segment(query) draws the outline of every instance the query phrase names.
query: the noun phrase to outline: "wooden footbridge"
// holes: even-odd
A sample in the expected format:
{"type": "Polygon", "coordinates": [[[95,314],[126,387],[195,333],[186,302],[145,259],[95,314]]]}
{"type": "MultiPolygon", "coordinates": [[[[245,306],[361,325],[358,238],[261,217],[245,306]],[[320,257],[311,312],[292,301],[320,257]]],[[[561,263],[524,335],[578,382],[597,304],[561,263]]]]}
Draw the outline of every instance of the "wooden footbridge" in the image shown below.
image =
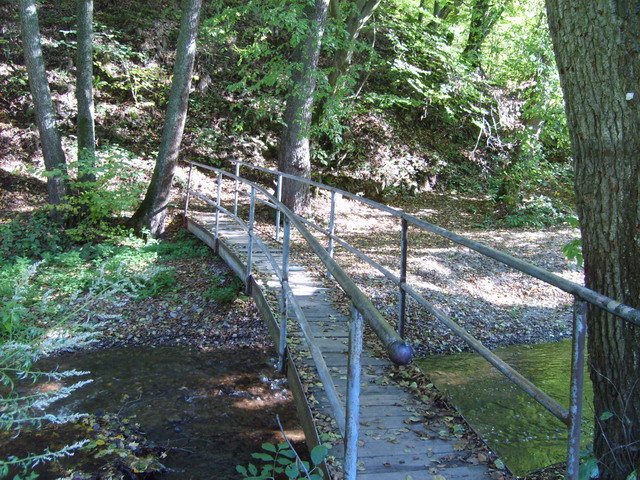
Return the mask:
{"type": "Polygon", "coordinates": [[[287,372],[310,448],[320,442],[313,416],[333,419],[343,439],[332,451],[348,480],[389,480],[476,479],[491,478],[489,465],[461,462],[454,440],[440,438],[430,430],[428,422],[415,423],[416,412],[421,411],[421,402],[416,396],[397,385],[379,381],[392,364],[408,364],[413,356],[412,348],[403,338],[407,304],[409,297],[450,329],[509,379],[567,425],[569,430],[567,479],[578,479],[585,339],[586,334],[585,315],[587,302],[640,326],[640,312],[532,265],[390,207],[338,189],[283,173],[235,161],[230,171],[188,161],[190,167],[185,206],[185,216],[188,229],[215,250],[244,282],[265,320],[278,347],[280,369],[287,372]],[[406,280],[409,226],[439,235],[570,293],[575,296],[572,372],[570,409],[566,409],[504,362],[424,297],[406,280]],[[399,274],[394,274],[335,233],[337,195],[361,202],[399,218],[401,235],[398,248],[399,274]],[[392,327],[355,283],[333,259],[333,251],[337,244],[379,271],[398,287],[399,303],[397,330],[392,327]],[[330,193],[330,214],[324,226],[294,214],[280,201],[284,182],[301,182],[330,193]],[[326,270],[328,279],[319,278],[291,258],[290,238],[294,229],[326,270]],[[257,233],[255,215],[257,203],[275,210],[276,228],[272,238],[257,233]],[[212,177],[214,195],[207,195],[193,186],[192,175],[196,168],[212,177]],[[386,358],[374,355],[370,345],[364,345],[364,321],[371,328],[386,350],[386,358]],[[351,315],[334,303],[332,292],[339,288],[351,304],[351,315]],[[320,381],[302,387],[298,372],[312,367],[320,381]],[[271,187],[258,184],[241,175],[241,169],[252,174],[271,175],[271,187]],[[206,211],[189,209],[190,199],[197,199],[212,208],[206,211]],[[295,354],[292,347],[301,338],[306,355],[295,354]],[[321,244],[312,231],[327,237],[327,245],[321,244]]]}

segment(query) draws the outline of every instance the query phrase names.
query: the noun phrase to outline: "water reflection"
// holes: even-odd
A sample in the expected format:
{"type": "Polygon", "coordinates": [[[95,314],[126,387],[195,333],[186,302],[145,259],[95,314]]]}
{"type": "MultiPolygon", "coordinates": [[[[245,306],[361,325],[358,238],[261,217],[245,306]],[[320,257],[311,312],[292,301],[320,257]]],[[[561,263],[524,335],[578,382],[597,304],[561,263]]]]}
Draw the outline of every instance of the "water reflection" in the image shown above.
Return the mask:
{"type": "MultiPolygon", "coordinates": [[[[52,410],[90,413],[111,412],[123,417],[133,417],[154,444],[171,449],[171,454],[162,462],[172,470],[161,478],[191,479],[232,478],[237,475],[234,466],[252,461],[251,453],[260,450],[261,443],[282,441],[275,415],[280,417],[287,435],[294,443],[301,454],[305,455],[304,436],[299,425],[291,393],[285,389],[285,380],[273,369],[273,360],[268,353],[254,349],[240,349],[205,352],[182,347],[164,347],[153,349],[133,348],[88,352],[48,359],[43,367],[86,370],[91,372],[92,383],[73,393],[71,397],[56,405],[52,410]]],[[[79,439],[77,429],[69,428],[47,428],[40,432],[25,432],[16,439],[0,439],[0,458],[42,451],[49,446],[61,446],[79,439]]],[[[61,473],[79,466],[90,472],[99,466],[87,452],[81,452],[62,461],[62,465],[46,464],[39,469],[41,480],[59,478],[61,473]]]]}
{"type": "MultiPolygon", "coordinates": [[[[521,475],[566,459],[566,427],[542,407],[505,378],[485,360],[475,354],[463,353],[449,356],[434,356],[417,360],[418,365],[431,376],[436,386],[443,391],[470,424],[505,462],[514,474],[521,475]]],[[[516,346],[498,349],[495,353],[564,406],[568,406],[569,400],[571,341],[525,346],[516,346]]],[[[585,397],[583,443],[589,443],[593,425],[593,394],[589,376],[585,375],[585,397]]]]}

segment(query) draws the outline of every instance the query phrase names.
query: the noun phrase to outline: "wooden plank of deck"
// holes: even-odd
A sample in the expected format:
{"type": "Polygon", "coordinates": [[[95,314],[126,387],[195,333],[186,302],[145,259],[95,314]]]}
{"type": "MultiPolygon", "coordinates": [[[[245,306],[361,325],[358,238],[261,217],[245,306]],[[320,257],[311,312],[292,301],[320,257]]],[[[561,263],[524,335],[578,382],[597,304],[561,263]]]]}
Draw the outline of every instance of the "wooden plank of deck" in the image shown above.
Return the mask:
{"type": "MultiPolygon", "coordinates": [[[[414,424],[409,420],[425,407],[415,396],[393,383],[381,385],[376,382],[392,364],[389,360],[374,357],[365,345],[362,361],[360,428],[358,480],[431,480],[438,474],[449,480],[477,480],[490,478],[488,466],[467,464],[460,459],[455,447],[457,439],[443,439],[428,430],[428,425],[414,424]]],[[[303,267],[295,264],[292,256],[290,268],[289,283],[299,304],[309,321],[315,344],[322,352],[343,405],[346,393],[348,318],[332,304],[326,287],[303,267]]],[[[248,235],[234,221],[221,221],[219,225],[220,240],[237,253],[243,261],[246,256],[248,235]]],[[[280,292],[280,284],[266,255],[256,249],[253,255],[255,272],[267,291],[280,292]]],[[[310,385],[307,393],[308,399],[313,398],[321,414],[333,417],[322,386],[310,385]]],[[[195,220],[209,230],[213,230],[213,216],[200,214],[195,220]]],[[[282,264],[282,254],[279,248],[269,248],[280,268],[282,264]]],[[[329,453],[341,460],[343,456],[342,445],[338,444],[329,453]]],[[[312,359],[303,357],[297,360],[302,365],[313,366],[312,359]]]]}

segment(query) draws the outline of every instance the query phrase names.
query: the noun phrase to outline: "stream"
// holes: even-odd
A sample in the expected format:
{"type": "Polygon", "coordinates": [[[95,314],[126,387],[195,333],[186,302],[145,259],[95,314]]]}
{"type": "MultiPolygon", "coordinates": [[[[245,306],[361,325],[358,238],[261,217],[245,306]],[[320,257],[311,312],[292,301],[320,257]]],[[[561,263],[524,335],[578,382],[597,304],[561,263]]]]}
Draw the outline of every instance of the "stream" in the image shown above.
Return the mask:
{"type": "MultiPolygon", "coordinates": [[[[262,442],[282,442],[275,415],[280,418],[287,435],[301,454],[305,456],[304,435],[299,425],[291,393],[286,389],[285,379],[273,369],[274,359],[264,352],[247,348],[224,351],[204,352],[184,347],[163,347],[154,349],[130,348],[78,353],[47,360],[43,366],[90,371],[93,382],[52,407],[53,412],[84,412],[99,415],[109,412],[120,418],[132,418],[152,443],[169,450],[162,462],[170,470],[159,478],[185,479],[240,478],[234,467],[251,462],[251,453],[259,451],[262,442]]],[[[14,454],[43,451],[48,446],[62,445],[77,440],[78,431],[68,427],[59,427],[31,433],[26,432],[8,442],[0,438],[0,459],[14,454]]],[[[63,460],[60,465],[48,464],[38,470],[41,479],[56,478],[79,465],[85,469],[98,468],[92,454],[80,452],[72,457],[63,460]]],[[[44,385],[39,388],[59,388],[59,385],[44,385]]]]}
{"type": "MultiPolygon", "coordinates": [[[[500,457],[514,474],[521,476],[538,469],[566,460],[566,448],[567,431],[565,426],[536,402],[516,387],[479,355],[471,353],[463,353],[453,355],[428,357],[417,360],[419,367],[430,376],[437,388],[441,390],[474,429],[500,457]]],[[[568,408],[569,401],[571,341],[562,341],[555,343],[513,346],[495,350],[496,354],[552,397],[568,408]]],[[[588,444],[591,440],[593,425],[593,394],[588,372],[585,376],[585,397],[583,423],[583,444],[588,444]]]]}

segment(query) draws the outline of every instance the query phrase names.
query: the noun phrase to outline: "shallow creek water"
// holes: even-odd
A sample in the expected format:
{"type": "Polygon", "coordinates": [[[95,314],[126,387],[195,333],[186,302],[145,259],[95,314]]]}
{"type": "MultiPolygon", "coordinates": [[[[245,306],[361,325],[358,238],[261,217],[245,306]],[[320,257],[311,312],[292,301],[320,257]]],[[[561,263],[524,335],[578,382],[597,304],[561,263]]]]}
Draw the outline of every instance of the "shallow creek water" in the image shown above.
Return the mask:
{"type": "MultiPolygon", "coordinates": [[[[486,361],[476,354],[464,353],[454,355],[429,357],[417,360],[418,366],[431,376],[434,383],[451,401],[474,429],[502,459],[514,474],[522,475],[543,467],[566,460],[566,427],[536,402],[516,387],[486,361]]],[[[569,396],[571,345],[570,340],[560,342],[526,346],[516,346],[498,349],[495,353],[564,406],[568,406],[569,396]]],[[[585,377],[585,390],[583,443],[589,443],[593,426],[592,389],[587,373],[585,377]]]]}
{"type": "MultiPolygon", "coordinates": [[[[284,379],[275,372],[272,358],[261,350],[241,349],[208,353],[182,347],[164,347],[152,349],[127,348],[75,354],[48,360],[47,365],[58,365],[61,370],[71,369],[88,370],[93,381],[56,406],[57,410],[93,413],[112,412],[124,417],[133,417],[150,440],[159,445],[173,449],[163,462],[171,471],[160,478],[188,479],[236,478],[235,465],[251,462],[251,453],[260,450],[261,442],[282,442],[275,416],[280,417],[287,435],[304,454],[304,436],[298,422],[291,394],[284,386],[284,379]]],[[[40,451],[50,444],[76,440],[64,438],[65,430],[56,429],[48,436],[24,434],[8,444],[0,445],[0,457],[23,450],[40,451]]],[[[42,471],[42,478],[57,478],[59,472],[42,471]]],[[[73,465],[80,454],[64,462],[64,466],[73,465]]]]}

